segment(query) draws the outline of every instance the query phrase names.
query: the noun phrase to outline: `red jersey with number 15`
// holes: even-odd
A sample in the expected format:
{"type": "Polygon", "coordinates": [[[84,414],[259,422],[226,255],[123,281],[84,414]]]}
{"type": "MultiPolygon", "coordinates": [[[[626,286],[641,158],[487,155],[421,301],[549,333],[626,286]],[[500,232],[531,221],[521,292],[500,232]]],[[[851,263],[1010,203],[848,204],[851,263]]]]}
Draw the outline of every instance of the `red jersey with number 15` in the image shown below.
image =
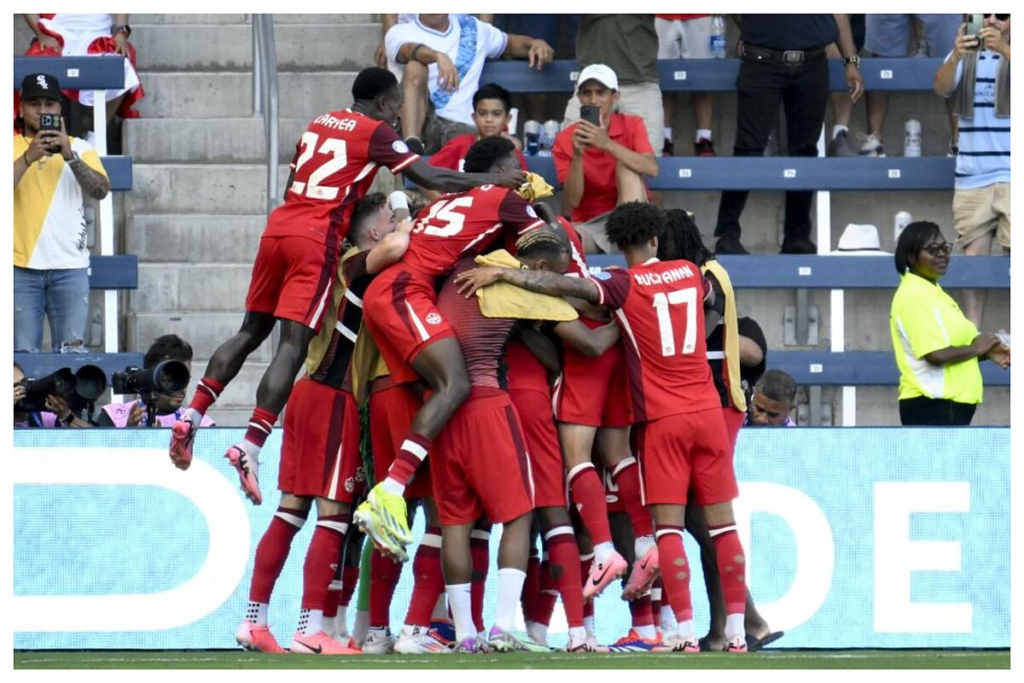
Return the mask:
{"type": "Polygon", "coordinates": [[[628,269],[609,269],[593,275],[599,294],[599,304],[613,308],[621,328],[636,422],[640,422],[721,407],[707,360],[703,303],[712,290],[710,284],[695,264],[684,260],[662,262],[653,258],[646,262],[628,269]]]}
{"type": "Polygon", "coordinates": [[[494,185],[484,185],[462,193],[443,195],[422,211],[422,216],[414,225],[409,247],[401,263],[418,272],[435,276],[447,273],[461,257],[482,253],[498,239],[509,233],[520,235],[545,224],[530,205],[512,190],[494,185]]]}
{"type": "Polygon", "coordinates": [[[398,173],[418,159],[387,123],[348,109],[322,114],[312,121],[296,145],[296,152],[291,165],[294,175],[293,181],[286,191],[283,203],[272,212],[264,235],[276,237],[298,235],[327,243],[333,240],[339,245],[348,232],[350,216],[356,202],[366,195],[380,167],[386,167],[393,173],[398,173]]]}

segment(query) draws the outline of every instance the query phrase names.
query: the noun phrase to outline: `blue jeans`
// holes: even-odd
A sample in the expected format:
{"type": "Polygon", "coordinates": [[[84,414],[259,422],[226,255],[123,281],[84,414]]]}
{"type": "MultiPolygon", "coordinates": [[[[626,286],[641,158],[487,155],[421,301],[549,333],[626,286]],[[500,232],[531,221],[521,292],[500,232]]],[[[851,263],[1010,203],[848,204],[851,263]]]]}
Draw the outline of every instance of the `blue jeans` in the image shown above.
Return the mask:
{"type": "Polygon", "coordinates": [[[53,352],[59,352],[63,343],[79,342],[81,352],[85,353],[84,335],[89,305],[89,284],[88,269],[37,270],[14,267],[14,351],[40,352],[43,338],[43,315],[49,318],[53,352]]]}

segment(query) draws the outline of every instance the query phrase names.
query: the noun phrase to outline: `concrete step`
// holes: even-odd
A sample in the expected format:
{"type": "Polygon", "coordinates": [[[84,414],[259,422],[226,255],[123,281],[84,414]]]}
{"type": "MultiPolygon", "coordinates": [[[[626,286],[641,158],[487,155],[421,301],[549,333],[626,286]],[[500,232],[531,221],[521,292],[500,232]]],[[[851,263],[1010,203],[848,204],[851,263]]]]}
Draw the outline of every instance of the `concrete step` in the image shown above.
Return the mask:
{"type": "MultiPolygon", "coordinates": [[[[265,163],[264,127],[262,118],[256,117],[239,118],[187,119],[166,118],[130,119],[125,121],[123,128],[125,154],[132,156],[135,163],[265,163]]],[[[290,163],[296,144],[311,118],[280,118],[279,133],[279,162],[290,163]]]]}
{"type": "Polygon", "coordinates": [[[129,217],[126,223],[126,253],[137,254],[143,263],[151,262],[192,264],[203,263],[252,264],[266,220],[264,214],[248,215],[159,214],[137,214],[129,217]]]}
{"type": "MultiPolygon", "coordinates": [[[[127,344],[128,350],[144,353],[156,338],[165,334],[176,334],[192,345],[195,358],[210,358],[220,345],[239,330],[243,317],[242,305],[237,312],[227,313],[166,311],[147,313],[132,312],[127,317],[128,327],[127,344]]],[[[268,363],[272,358],[271,343],[269,339],[250,356],[250,361],[268,363]]],[[[193,374],[202,373],[206,360],[194,362],[193,374]]]]}
{"type": "MultiPolygon", "coordinates": [[[[189,264],[139,263],[139,287],[129,292],[129,310],[141,313],[168,311],[214,312],[242,312],[251,277],[252,268],[250,264],[189,264]]],[[[255,251],[250,258],[255,259],[255,251]]]]}
{"type": "MultiPolygon", "coordinates": [[[[144,25],[215,25],[250,24],[249,14],[226,13],[224,14],[132,14],[130,18],[133,30],[144,25]]],[[[369,23],[381,20],[378,14],[274,14],[274,25],[287,24],[332,24],[369,23]]],[[[25,22],[16,16],[14,20],[25,22]]]]}
{"type": "MultiPolygon", "coordinates": [[[[190,118],[194,119],[242,117],[252,115],[252,73],[223,72],[181,73],[151,72],[142,74],[147,96],[138,103],[138,110],[143,118],[190,118]]],[[[308,120],[323,112],[345,108],[352,103],[351,88],[357,71],[331,71],[311,73],[282,73],[279,78],[279,115],[283,118],[304,118],[308,120]]]]}
{"type": "MultiPolygon", "coordinates": [[[[246,24],[228,25],[190,25],[156,24],[147,26],[134,26],[132,40],[137,48],[137,66],[142,72],[165,71],[252,71],[252,27],[246,24]]],[[[296,23],[275,25],[275,38],[278,72],[331,70],[356,71],[372,64],[374,51],[382,38],[381,24],[367,23],[324,24],[296,23]]],[[[143,78],[148,87],[148,73],[143,78]]]]}
{"type": "MultiPolygon", "coordinates": [[[[266,168],[256,165],[190,165],[172,164],[162,165],[140,164],[133,167],[134,187],[132,193],[126,193],[125,204],[126,215],[142,213],[255,215],[264,211],[266,204],[266,168]]],[[[287,178],[288,166],[281,166],[279,170],[279,187],[283,188],[287,178]]]]}

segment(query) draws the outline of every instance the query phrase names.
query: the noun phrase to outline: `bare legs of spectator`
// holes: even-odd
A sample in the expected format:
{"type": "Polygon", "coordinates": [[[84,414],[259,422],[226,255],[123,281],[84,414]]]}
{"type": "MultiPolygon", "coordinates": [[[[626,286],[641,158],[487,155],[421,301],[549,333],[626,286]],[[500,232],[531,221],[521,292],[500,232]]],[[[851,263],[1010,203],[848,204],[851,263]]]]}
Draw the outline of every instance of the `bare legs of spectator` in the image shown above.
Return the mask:
{"type": "Polygon", "coordinates": [[[402,84],[404,97],[400,113],[402,134],[403,138],[415,137],[420,138],[426,115],[428,67],[417,61],[411,61],[406,64],[402,84]]]}
{"type": "MultiPolygon", "coordinates": [[[[851,146],[849,140],[850,135],[849,126],[852,114],[853,104],[848,93],[842,92],[835,92],[830,95],[830,100],[833,117],[833,123],[831,141],[828,146],[828,156],[839,157],[855,157],[859,154],[851,146]]],[[[826,56],[830,59],[838,59],[842,57],[835,44],[830,44],[826,51],[826,56]]]]}
{"type": "MultiPolygon", "coordinates": [[[[987,297],[987,291],[982,289],[965,289],[963,293],[964,299],[964,313],[974,324],[979,330],[983,329],[982,325],[983,313],[987,297]]],[[[993,239],[993,233],[989,232],[964,247],[964,254],[968,256],[990,256],[993,239]]],[[[1010,249],[1003,248],[1004,255],[1010,255],[1010,249]]]]}
{"type": "Polygon", "coordinates": [[[645,188],[643,181],[640,175],[620,162],[616,167],[616,178],[618,194],[617,204],[621,204],[631,202],[642,202],[647,200],[645,188]]]}

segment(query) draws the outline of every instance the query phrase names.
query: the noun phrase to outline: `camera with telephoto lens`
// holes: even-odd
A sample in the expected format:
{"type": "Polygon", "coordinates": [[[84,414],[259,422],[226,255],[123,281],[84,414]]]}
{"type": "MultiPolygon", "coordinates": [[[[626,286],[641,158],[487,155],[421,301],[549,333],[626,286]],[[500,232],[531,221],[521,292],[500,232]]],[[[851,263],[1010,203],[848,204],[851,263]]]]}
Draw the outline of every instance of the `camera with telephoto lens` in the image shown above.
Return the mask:
{"type": "MultiPolygon", "coordinates": [[[[39,133],[49,131],[61,131],[61,114],[40,114],[39,133]]],[[[55,154],[61,152],[61,148],[59,144],[57,146],[45,148],[48,153],[55,154]]]]}
{"type": "Polygon", "coordinates": [[[165,360],[150,368],[141,368],[134,366],[129,366],[122,372],[113,374],[111,379],[114,393],[119,394],[138,394],[142,395],[157,394],[172,394],[186,388],[190,379],[190,373],[187,366],[183,362],[172,360],[165,360]]]}
{"type": "Polygon", "coordinates": [[[107,379],[103,370],[95,365],[84,365],[75,373],[69,368],[62,368],[44,377],[37,379],[25,378],[18,383],[25,387],[26,395],[14,408],[19,412],[40,412],[46,409],[45,402],[48,395],[55,394],[67,399],[76,395],[88,402],[93,402],[103,394],[107,387],[107,379]]]}

